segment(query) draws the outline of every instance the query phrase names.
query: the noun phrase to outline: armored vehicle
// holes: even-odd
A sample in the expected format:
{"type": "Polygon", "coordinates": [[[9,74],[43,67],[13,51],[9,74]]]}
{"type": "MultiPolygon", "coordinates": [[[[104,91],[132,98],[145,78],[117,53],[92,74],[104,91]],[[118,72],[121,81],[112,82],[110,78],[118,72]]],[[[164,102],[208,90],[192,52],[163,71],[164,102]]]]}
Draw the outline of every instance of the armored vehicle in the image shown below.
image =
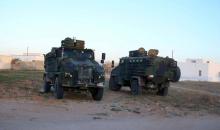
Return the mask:
{"type": "MultiPolygon", "coordinates": [[[[143,89],[147,90],[151,90],[155,92],[159,95],[162,96],[166,96],[168,93],[168,89],[171,81],[172,82],[177,82],[179,79],[181,74],[180,69],[177,65],[177,61],[171,58],[167,57],[163,58],[158,56],[159,51],[155,49],[152,49],[147,52],[144,48],[140,48],[139,50],[130,51],[129,53],[129,57],[124,57],[120,58],[120,60],[119,65],[112,70],[110,77],[109,86],[110,90],[116,91],[120,90],[122,86],[129,86],[133,95],[137,95],[141,94],[143,89]]],[[[114,61],[112,61],[112,67],[114,67],[114,61]]]]}
{"type": "MultiPolygon", "coordinates": [[[[68,89],[72,89],[79,92],[83,90],[87,90],[90,91],[92,96],[94,100],[101,100],[103,96],[104,79],[104,69],[102,65],[95,61],[95,55],[93,50],[91,49],[85,49],[84,46],[85,42],[81,40],[78,40],[69,38],[65,38],[65,39],[61,41],[61,46],[62,47],[52,48],[51,52],[50,52],[45,55],[44,54],[45,59],[44,64],[45,72],[43,76],[44,82],[43,91],[46,93],[50,92],[51,88],[54,92],[54,96],[58,99],[62,99],[64,95],[64,90],[68,89]]],[[[105,58],[105,53],[102,53],[102,58],[101,62],[103,65],[105,58]]]]}

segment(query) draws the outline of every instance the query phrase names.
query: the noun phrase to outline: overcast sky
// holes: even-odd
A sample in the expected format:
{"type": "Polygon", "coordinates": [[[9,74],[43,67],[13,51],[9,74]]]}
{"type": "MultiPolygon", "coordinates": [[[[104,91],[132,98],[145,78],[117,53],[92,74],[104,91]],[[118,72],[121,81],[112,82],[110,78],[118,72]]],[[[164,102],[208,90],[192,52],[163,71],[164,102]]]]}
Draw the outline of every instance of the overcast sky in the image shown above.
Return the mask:
{"type": "Polygon", "coordinates": [[[129,50],[134,50],[143,47],[147,50],[151,48],[159,49],[161,56],[170,56],[173,49],[176,60],[182,60],[188,58],[197,58],[212,59],[220,62],[220,0],[132,0],[108,0],[34,0],[2,0],[0,3],[0,54],[17,54],[25,52],[27,47],[29,47],[30,52],[46,53],[54,46],[59,46],[61,40],[67,37],[75,37],[86,41],[86,47],[95,49],[99,58],[102,52],[106,52],[108,60],[117,59],[123,56],[127,56],[129,50]]]}

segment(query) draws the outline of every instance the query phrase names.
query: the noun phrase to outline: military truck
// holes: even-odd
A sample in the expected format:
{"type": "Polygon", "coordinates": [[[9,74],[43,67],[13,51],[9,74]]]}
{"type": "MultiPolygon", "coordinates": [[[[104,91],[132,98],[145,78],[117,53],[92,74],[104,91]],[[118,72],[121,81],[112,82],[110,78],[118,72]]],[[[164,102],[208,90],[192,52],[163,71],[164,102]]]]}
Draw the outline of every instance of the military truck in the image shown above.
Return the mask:
{"type": "MultiPolygon", "coordinates": [[[[176,62],[173,58],[165,57],[165,58],[157,56],[159,52],[158,50],[154,49],[152,49],[147,52],[144,48],[140,48],[140,49],[132,51],[129,52],[129,57],[124,57],[120,58],[119,65],[114,68],[111,73],[110,77],[109,86],[110,90],[116,91],[120,91],[121,87],[126,86],[130,87],[132,95],[137,95],[141,94],[143,89],[146,90],[151,90],[161,96],[166,96],[168,93],[168,89],[170,85],[170,82],[176,82],[179,80],[181,73],[180,69],[177,65],[177,60],[176,62]]],[[[114,61],[112,61],[112,67],[114,67],[114,61]]]]}
{"type": "MultiPolygon", "coordinates": [[[[69,38],[65,38],[65,39],[61,41],[61,47],[53,47],[50,52],[43,56],[45,59],[44,64],[45,72],[43,76],[44,81],[43,92],[48,93],[52,88],[54,95],[57,99],[62,99],[64,96],[64,90],[71,89],[81,92],[81,91],[86,90],[90,91],[92,96],[94,100],[101,100],[103,96],[103,90],[105,78],[104,77],[104,69],[102,65],[95,61],[95,55],[93,49],[84,49],[85,42],[81,40],[76,40],[74,37],[73,39],[69,38]]],[[[102,53],[102,58],[101,62],[103,65],[105,58],[105,53],[102,53]]]]}

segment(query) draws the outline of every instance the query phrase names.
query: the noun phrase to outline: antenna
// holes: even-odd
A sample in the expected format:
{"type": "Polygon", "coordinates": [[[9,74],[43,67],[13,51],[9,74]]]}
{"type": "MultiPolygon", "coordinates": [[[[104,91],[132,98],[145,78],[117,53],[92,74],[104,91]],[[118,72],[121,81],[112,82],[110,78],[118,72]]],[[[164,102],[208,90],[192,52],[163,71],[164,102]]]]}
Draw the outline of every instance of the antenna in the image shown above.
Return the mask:
{"type": "Polygon", "coordinates": [[[62,51],[61,55],[62,59],[64,55],[64,47],[62,47],[62,51]]]}
{"type": "Polygon", "coordinates": [[[174,50],[172,50],[172,60],[174,57],[174,50]]]}

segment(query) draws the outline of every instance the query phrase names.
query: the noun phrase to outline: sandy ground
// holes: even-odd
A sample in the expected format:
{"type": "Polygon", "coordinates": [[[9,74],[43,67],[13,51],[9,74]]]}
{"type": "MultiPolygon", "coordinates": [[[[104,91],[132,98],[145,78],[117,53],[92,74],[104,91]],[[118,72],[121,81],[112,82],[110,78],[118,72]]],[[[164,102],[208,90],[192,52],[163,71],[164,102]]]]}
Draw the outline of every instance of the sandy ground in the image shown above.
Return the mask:
{"type": "MultiPolygon", "coordinates": [[[[213,113],[205,109],[197,110],[190,108],[181,109],[165,102],[156,100],[155,99],[162,98],[150,94],[150,100],[147,93],[136,97],[131,96],[128,89],[124,89],[119,92],[113,92],[106,89],[104,99],[99,102],[93,101],[89,94],[81,94],[70,92],[66,92],[64,100],[57,100],[53,98],[52,93],[44,95],[35,96],[26,98],[22,97],[16,98],[4,98],[0,99],[0,130],[28,130],[32,129],[35,130],[66,129],[77,130],[81,129],[85,130],[89,129],[104,130],[102,129],[108,130],[112,129],[119,130],[132,130],[136,129],[141,130],[151,129],[157,130],[161,129],[166,130],[175,129],[186,130],[184,129],[213,130],[219,130],[220,126],[220,117],[217,113],[213,113]]],[[[175,87],[171,89],[175,89],[175,87]]]]}
{"type": "MultiPolygon", "coordinates": [[[[124,88],[118,92],[113,92],[106,88],[103,100],[99,102],[93,101],[91,95],[88,93],[83,93],[65,92],[64,99],[60,100],[54,99],[53,94],[42,94],[38,91],[41,85],[41,74],[35,74],[35,71],[33,77],[26,77],[23,75],[31,75],[28,73],[22,74],[21,79],[13,82],[4,82],[0,81],[0,130],[40,130],[38,129],[46,130],[55,129],[53,130],[67,129],[76,130],[81,129],[85,130],[89,129],[102,130],[111,130],[109,129],[122,130],[124,129],[129,130],[144,130],[148,129],[153,130],[168,130],[173,129],[186,130],[219,130],[220,126],[220,83],[196,82],[181,82],[171,85],[168,97],[163,97],[157,96],[151,92],[145,92],[139,96],[131,96],[129,88],[124,88]]],[[[0,74],[0,80],[2,78],[0,74]]]]}
{"type": "Polygon", "coordinates": [[[166,117],[158,115],[156,116],[154,115],[136,114],[125,112],[120,112],[112,113],[107,112],[102,109],[102,105],[94,103],[89,103],[85,102],[80,104],[76,103],[71,103],[73,106],[66,107],[50,105],[39,105],[38,103],[34,103],[23,101],[16,102],[14,101],[1,101],[0,116],[1,116],[0,121],[0,130],[40,130],[38,129],[47,130],[58,130],[62,129],[69,130],[113,130],[135,130],[133,129],[142,130],[161,130],[159,129],[168,130],[172,129],[185,130],[219,130],[220,126],[219,121],[220,121],[220,117],[214,116],[191,116],[181,117],[177,116],[173,117],[166,117]]]}

